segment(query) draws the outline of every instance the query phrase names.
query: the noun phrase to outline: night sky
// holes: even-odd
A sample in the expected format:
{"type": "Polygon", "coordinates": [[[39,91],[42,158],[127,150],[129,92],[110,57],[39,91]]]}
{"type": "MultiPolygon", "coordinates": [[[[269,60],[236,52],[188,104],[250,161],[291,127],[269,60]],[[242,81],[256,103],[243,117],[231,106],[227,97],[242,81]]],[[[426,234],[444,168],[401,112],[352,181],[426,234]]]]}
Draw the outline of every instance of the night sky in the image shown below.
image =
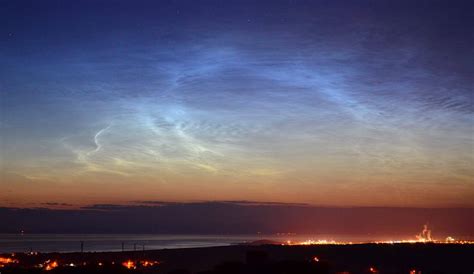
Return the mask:
{"type": "Polygon", "coordinates": [[[0,207],[60,207],[64,203],[81,206],[100,203],[125,204],[135,201],[244,201],[298,203],[320,206],[433,207],[474,207],[474,6],[472,1],[115,1],[30,1],[2,0],[0,4],[0,207]]]}

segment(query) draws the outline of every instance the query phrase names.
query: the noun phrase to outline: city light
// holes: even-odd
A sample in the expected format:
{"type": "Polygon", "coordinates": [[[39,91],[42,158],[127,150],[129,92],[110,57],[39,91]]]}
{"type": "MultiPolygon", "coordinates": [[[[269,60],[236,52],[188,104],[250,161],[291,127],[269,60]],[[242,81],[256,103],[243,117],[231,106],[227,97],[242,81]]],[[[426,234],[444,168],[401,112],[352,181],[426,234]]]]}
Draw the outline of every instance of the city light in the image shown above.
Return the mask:
{"type": "Polygon", "coordinates": [[[378,270],[374,267],[370,267],[369,269],[370,273],[378,273],[378,270]]]}
{"type": "Polygon", "coordinates": [[[136,266],[134,262],[130,260],[127,261],[122,263],[123,266],[129,269],[136,269],[136,266]]]}
{"type": "Polygon", "coordinates": [[[474,241],[470,240],[457,240],[450,236],[447,237],[443,240],[439,240],[432,238],[431,234],[431,230],[429,230],[427,225],[424,225],[423,229],[421,233],[416,235],[414,239],[385,240],[369,241],[361,241],[357,242],[349,241],[337,241],[333,240],[321,239],[316,240],[310,239],[304,241],[294,242],[289,240],[282,244],[283,245],[340,245],[366,244],[416,244],[420,243],[441,244],[474,244],[474,241]]]}
{"type": "Polygon", "coordinates": [[[0,257],[0,268],[5,266],[9,264],[16,263],[18,263],[18,260],[12,258],[6,257],[0,257]]]}
{"type": "Polygon", "coordinates": [[[45,267],[44,269],[47,271],[53,270],[54,268],[58,267],[58,262],[56,261],[51,261],[49,260],[44,263],[45,267]]]}
{"type": "Polygon", "coordinates": [[[144,267],[151,267],[155,265],[157,265],[160,263],[157,261],[148,261],[144,260],[146,261],[140,261],[140,265],[144,267]]]}

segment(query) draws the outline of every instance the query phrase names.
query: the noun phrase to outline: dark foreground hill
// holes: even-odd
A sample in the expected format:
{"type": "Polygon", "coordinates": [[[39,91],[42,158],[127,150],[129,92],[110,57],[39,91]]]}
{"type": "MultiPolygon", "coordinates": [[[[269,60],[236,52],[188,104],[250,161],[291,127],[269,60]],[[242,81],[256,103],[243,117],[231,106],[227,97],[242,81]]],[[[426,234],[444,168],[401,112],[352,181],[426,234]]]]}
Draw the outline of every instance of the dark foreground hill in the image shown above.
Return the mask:
{"type": "Polygon", "coordinates": [[[129,252],[67,253],[56,253],[29,255],[25,254],[15,254],[18,263],[8,265],[0,269],[1,274],[18,273],[135,273],[163,273],[186,274],[192,273],[213,274],[264,274],[268,273],[281,274],[303,274],[310,273],[314,274],[351,273],[405,273],[440,274],[473,273],[474,269],[474,245],[446,244],[361,244],[355,245],[282,246],[278,245],[248,246],[236,246],[201,248],[158,250],[129,252]]]}

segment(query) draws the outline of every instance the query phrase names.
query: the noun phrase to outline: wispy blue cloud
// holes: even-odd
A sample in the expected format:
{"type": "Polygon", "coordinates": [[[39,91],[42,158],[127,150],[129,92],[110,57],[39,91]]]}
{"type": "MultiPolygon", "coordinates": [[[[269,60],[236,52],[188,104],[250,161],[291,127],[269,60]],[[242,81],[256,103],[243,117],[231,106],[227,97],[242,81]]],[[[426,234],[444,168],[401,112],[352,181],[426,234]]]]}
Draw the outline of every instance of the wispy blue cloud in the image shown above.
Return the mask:
{"type": "MultiPolygon", "coordinates": [[[[9,36],[0,45],[0,56],[5,64],[0,69],[2,172],[20,174],[31,178],[103,188],[97,181],[106,180],[144,189],[137,196],[158,192],[168,199],[215,199],[212,193],[193,194],[197,185],[217,191],[222,199],[240,200],[239,195],[266,201],[266,189],[271,189],[271,200],[325,204],[388,204],[393,205],[472,204],[473,118],[472,63],[465,60],[472,52],[472,25],[461,4],[447,7],[442,3],[434,3],[425,8],[409,2],[352,4],[308,2],[276,2],[271,5],[232,3],[227,6],[211,2],[201,5],[186,2],[123,4],[131,7],[126,14],[116,13],[116,6],[102,12],[95,3],[83,3],[75,9],[47,1],[30,14],[36,23],[20,22],[21,14],[30,12],[31,5],[25,9],[9,4],[9,24],[2,24],[1,35],[9,36]],[[378,200],[366,194],[388,188],[395,190],[378,200]],[[367,192],[343,199],[343,192],[362,190],[367,192]],[[436,192],[445,191],[447,197],[441,202],[436,192]]],[[[118,192],[103,199],[128,199],[118,192]]]]}

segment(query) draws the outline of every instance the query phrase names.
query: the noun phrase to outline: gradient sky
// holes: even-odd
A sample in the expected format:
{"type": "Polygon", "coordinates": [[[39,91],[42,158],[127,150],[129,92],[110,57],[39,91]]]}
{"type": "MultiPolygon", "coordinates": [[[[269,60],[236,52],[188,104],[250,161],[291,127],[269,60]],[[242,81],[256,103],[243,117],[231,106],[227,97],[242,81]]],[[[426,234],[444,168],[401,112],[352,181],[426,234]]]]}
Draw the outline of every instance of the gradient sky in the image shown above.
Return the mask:
{"type": "Polygon", "coordinates": [[[7,0],[0,2],[0,134],[1,139],[0,176],[0,206],[30,207],[48,202],[80,205],[98,203],[124,203],[140,200],[180,201],[239,200],[307,203],[328,206],[474,207],[474,60],[474,22],[472,1],[82,1],[27,1],[7,0]]]}

